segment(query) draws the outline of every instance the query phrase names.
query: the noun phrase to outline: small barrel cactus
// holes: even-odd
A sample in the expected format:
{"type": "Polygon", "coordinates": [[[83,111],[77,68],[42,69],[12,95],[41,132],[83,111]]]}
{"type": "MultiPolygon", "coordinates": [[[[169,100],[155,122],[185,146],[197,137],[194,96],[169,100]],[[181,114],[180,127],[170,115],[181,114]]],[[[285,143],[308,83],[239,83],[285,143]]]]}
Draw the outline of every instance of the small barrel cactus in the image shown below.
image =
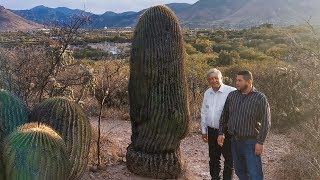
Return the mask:
{"type": "Polygon", "coordinates": [[[18,98],[7,91],[3,90],[0,90],[0,141],[1,141],[15,129],[15,128],[28,122],[28,109],[26,105],[19,99],[18,98]]]}
{"type": "Polygon", "coordinates": [[[70,179],[79,179],[83,174],[87,167],[89,150],[90,150],[91,139],[92,135],[90,122],[81,108],[78,104],[65,98],[59,97],[48,99],[43,102],[34,108],[30,115],[30,120],[47,124],[60,134],[66,144],[69,158],[72,167],[71,172],[70,179]]]}
{"type": "Polygon", "coordinates": [[[135,29],[131,52],[129,89],[130,111],[132,130],[131,143],[127,149],[127,166],[130,171],[137,174],[148,177],[165,179],[172,178],[176,178],[182,173],[182,164],[180,156],[180,142],[186,135],[188,127],[189,115],[185,74],[184,70],[185,52],[182,31],[176,16],[167,6],[156,6],[147,10],[141,17],[135,29]]]}
{"type": "Polygon", "coordinates": [[[64,180],[68,179],[70,172],[70,165],[68,158],[66,146],[62,138],[53,130],[49,127],[38,123],[28,123],[19,127],[6,138],[4,143],[3,158],[5,166],[5,172],[6,180],[64,180]]]}

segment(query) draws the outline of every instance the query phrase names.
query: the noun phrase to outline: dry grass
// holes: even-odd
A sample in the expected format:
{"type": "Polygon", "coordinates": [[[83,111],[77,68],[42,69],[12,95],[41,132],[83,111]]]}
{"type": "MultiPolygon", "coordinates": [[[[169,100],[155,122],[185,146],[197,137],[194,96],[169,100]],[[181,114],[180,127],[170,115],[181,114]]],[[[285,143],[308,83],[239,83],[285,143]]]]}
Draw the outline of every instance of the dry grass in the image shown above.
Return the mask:
{"type": "MultiPolygon", "coordinates": [[[[116,142],[102,134],[101,139],[101,162],[101,166],[107,166],[121,162],[124,162],[126,154],[121,149],[118,144],[122,142],[116,142]]],[[[97,166],[97,161],[98,163],[97,156],[97,144],[98,132],[96,128],[93,128],[93,135],[91,147],[89,154],[89,161],[88,166],[93,167],[97,166]]]]}

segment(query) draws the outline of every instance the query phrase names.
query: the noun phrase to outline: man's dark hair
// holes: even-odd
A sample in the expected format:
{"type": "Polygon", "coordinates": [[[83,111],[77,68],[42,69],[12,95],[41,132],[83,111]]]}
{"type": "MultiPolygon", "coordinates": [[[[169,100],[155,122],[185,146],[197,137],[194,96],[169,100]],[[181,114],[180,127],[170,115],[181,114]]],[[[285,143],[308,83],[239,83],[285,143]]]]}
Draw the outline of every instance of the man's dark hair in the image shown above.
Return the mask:
{"type": "Polygon", "coordinates": [[[246,70],[238,72],[237,76],[238,75],[242,75],[244,79],[244,80],[249,81],[247,80],[252,80],[253,82],[253,76],[251,72],[246,70]]]}

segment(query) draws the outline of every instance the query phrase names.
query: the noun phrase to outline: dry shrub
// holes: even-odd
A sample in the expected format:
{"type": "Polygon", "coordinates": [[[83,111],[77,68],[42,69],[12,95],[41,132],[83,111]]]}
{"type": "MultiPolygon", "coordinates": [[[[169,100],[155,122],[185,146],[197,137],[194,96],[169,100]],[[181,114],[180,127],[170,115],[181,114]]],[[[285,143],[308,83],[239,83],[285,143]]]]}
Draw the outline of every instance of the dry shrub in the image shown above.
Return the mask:
{"type": "Polygon", "coordinates": [[[32,46],[21,46],[10,49],[0,49],[0,72],[1,77],[0,82],[0,88],[3,88],[17,95],[31,107],[45,98],[57,96],[65,96],[76,101],[81,101],[87,90],[93,83],[93,75],[90,69],[80,61],[75,61],[68,50],[62,54],[61,60],[58,65],[55,65],[54,58],[47,52],[51,51],[50,47],[39,45],[34,45],[32,46]]]}
{"type": "Polygon", "coordinates": [[[320,179],[320,152],[319,148],[320,144],[320,95],[319,91],[320,87],[320,83],[319,79],[320,75],[320,45],[319,36],[310,24],[309,24],[311,28],[312,38],[304,42],[294,41],[294,46],[291,51],[292,57],[291,63],[296,68],[302,80],[295,82],[302,85],[297,88],[301,92],[300,97],[302,100],[302,105],[300,109],[301,113],[299,117],[299,124],[296,126],[294,131],[289,137],[293,140],[294,146],[290,155],[284,159],[283,165],[286,169],[289,175],[294,175],[293,179],[320,179]]]}
{"type": "Polygon", "coordinates": [[[310,131],[312,128],[308,127],[308,125],[304,125],[304,128],[302,125],[300,130],[293,129],[288,133],[287,137],[293,141],[291,149],[290,147],[290,152],[286,156],[281,159],[282,168],[279,170],[278,179],[291,180],[291,179],[300,180],[314,180],[320,178],[320,168],[318,160],[320,159],[319,147],[320,143],[319,134],[311,134],[310,131]]]}
{"type": "MultiPolygon", "coordinates": [[[[105,120],[111,119],[118,120],[122,120],[129,121],[130,119],[129,110],[129,106],[127,105],[123,105],[119,107],[104,107],[102,114],[102,121],[105,120]]],[[[100,105],[97,99],[92,96],[88,96],[83,100],[84,102],[83,106],[84,110],[89,117],[98,117],[99,115],[100,105]]]]}
{"type": "Polygon", "coordinates": [[[104,106],[109,108],[112,107],[116,107],[120,108],[120,107],[128,105],[128,89],[129,69],[129,65],[126,61],[120,60],[115,60],[111,61],[100,61],[94,64],[96,83],[94,91],[94,95],[100,104],[104,101],[104,106]]]}

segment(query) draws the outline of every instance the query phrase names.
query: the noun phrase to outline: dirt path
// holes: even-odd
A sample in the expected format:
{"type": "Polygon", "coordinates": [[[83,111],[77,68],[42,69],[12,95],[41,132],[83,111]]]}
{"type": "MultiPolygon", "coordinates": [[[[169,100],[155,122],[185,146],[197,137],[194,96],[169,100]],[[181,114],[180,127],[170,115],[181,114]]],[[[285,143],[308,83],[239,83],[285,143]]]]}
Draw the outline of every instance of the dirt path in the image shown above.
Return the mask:
{"type": "MultiPolygon", "coordinates": [[[[136,180],[151,179],[137,176],[128,171],[125,164],[125,156],[126,148],[130,142],[131,129],[131,125],[129,121],[113,120],[104,120],[102,123],[102,134],[106,134],[108,138],[115,145],[117,153],[123,156],[123,161],[119,161],[106,167],[106,169],[95,172],[89,172],[84,178],[85,180],[98,179],[96,180],[105,179],[115,179],[113,180],[128,179],[136,180]]],[[[203,143],[200,138],[200,134],[191,134],[182,141],[181,148],[183,158],[187,161],[187,169],[186,176],[181,179],[204,180],[210,179],[208,160],[208,149],[207,144],[203,143]]],[[[289,146],[289,142],[285,141],[286,137],[283,135],[278,135],[270,133],[265,146],[265,154],[263,157],[263,161],[265,176],[265,180],[276,180],[281,166],[280,161],[288,152],[289,146]]],[[[95,129],[97,126],[97,121],[92,119],[92,124],[95,129]]]]}

